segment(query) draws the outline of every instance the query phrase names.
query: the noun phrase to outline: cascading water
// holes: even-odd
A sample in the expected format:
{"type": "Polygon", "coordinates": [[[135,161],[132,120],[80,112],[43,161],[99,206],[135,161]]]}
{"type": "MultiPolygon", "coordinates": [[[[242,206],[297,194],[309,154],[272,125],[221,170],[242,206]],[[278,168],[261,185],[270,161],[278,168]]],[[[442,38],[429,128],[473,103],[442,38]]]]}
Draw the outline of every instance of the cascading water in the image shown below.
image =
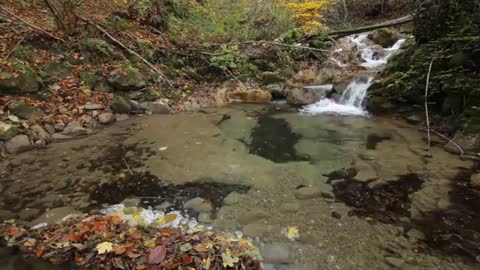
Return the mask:
{"type": "MultiPolygon", "coordinates": [[[[364,116],[369,115],[363,106],[363,101],[366,95],[367,90],[373,82],[373,74],[367,81],[356,79],[351,82],[338,100],[328,99],[324,99],[316,103],[303,107],[300,111],[303,113],[312,115],[323,114],[352,115],[357,115],[364,116]]],[[[382,54],[374,50],[373,45],[368,38],[368,34],[348,36],[349,41],[356,43],[361,52],[361,56],[364,62],[359,65],[369,69],[375,69],[386,64],[388,59],[396,52],[400,49],[405,40],[405,39],[398,40],[392,47],[383,49],[382,54]]],[[[348,66],[348,64],[344,64],[332,57],[331,59],[340,67],[348,66]]],[[[334,51],[338,52],[343,50],[343,48],[338,48],[334,51]]]]}

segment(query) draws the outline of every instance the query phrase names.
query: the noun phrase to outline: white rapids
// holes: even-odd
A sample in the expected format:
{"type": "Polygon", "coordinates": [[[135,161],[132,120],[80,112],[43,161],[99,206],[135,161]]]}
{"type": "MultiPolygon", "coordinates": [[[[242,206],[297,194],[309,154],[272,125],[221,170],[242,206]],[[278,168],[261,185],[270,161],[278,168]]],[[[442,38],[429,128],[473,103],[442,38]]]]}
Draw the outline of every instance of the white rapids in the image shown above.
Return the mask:
{"type": "MultiPolygon", "coordinates": [[[[354,79],[348,86],[341,96],[337,100],[331,99],[323,99],[316,103],[305,106],[299,111],[305,114],[311,115],[324,114],[347,115],[367,116],[368,114],[363,105],[367,90],[373,82],[374,78],[373,75],[366,80],[354,79]]],[[[360,51],[363,62],[360,66],[373,70],[382,66],[385,65],[390,57],[399,50],[405,41],[405,39],[398,40],[392,47],[383,49],[383,54],[375,53],[372,47],[374,45],[369,39],[367,34],[349,36],[348,39],[352,42],[356,43],[360,51]]],[[[338,60],[332,57],[331,59],[340,67],[348,66],[348,64],[343,64],[338,60]]],[[[343,49],[341,47],[335,50],[338,51],[343,49]]]]}

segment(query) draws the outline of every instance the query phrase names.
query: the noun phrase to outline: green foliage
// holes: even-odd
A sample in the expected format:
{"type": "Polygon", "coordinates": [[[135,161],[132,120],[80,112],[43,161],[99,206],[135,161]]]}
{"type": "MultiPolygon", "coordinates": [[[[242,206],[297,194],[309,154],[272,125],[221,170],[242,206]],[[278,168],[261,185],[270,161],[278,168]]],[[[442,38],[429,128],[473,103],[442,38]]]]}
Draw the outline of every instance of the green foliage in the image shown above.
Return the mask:
{"type": "Polygon", "coordinates": [[[114,15],[110,15],[107,20],[108,25],[113,29],[118,32],[128,30],[130,29],[130,25],[129,25],[128,21],[118,16],[114,15]]]}
{"type": "Polygon", "coordinates": [[[80,43],[86,47],[91,51],[105,57],[110,57],[113,52],[113,49],[110,44],[105,41],[101,39],[91,38],[85,38],[80,41],[80,43]]]}
{"type": "Polygon", "coordinates": [[[232,46],[222,45],[220,55],[212,57],[209,62],[214,66],[223,70],[236,68],[238,66],[237,63],[239,54],[239,49],[237,45],[232,46]]]}
{"type": "Polygon", "coordinates": [[[189,43],[192,37],[196,37],[195,41],[220,42],[265,39],[274,39],[291,30],[295,27],[295,23],[291,15],[288,11],[275,4],[274,1],[221,0],[205,0],[202,4],[198,4],[194,1],[182,0],[175,0],[173,5],[177,15],[171,16],[169,20],[169,29],[178,42],[189,43]]]}

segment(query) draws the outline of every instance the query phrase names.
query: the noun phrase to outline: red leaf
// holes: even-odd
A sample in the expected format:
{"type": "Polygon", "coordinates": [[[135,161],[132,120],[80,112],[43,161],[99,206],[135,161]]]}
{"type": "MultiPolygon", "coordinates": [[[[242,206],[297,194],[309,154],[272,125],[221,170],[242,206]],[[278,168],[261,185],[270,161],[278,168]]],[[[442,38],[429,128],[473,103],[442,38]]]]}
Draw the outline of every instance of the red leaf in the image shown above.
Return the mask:
{"type": "Polygon", "coordinates": [[[158,264],[162,262],[165,259],[166,255],[166,248],[164,245],[160,245],[151,250],[150,253],[148,260],[148,264],[158,264]]]}

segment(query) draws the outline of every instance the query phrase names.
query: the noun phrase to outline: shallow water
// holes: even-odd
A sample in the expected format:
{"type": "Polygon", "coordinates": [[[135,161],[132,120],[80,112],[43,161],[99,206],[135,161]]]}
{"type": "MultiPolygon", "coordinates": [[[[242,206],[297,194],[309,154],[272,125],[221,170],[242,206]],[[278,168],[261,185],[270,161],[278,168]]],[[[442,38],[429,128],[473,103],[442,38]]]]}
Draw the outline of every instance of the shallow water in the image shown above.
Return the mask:
{"type": "MultiPolygon", "coordinates": [[[[116,124],[89,137],[61,143],[10,158],[0,163],[0,219],[16,217],[29,223],[48,209],[69,206],[82,211],[88,211],[136,197],[140,198],[141,206],[157,209],[179,209],[187,200],[198,196],[212,201],[215,207],[211,223],[217,230],[242,231],[267,250],[274,245],[289,252],[282,265],[270,256],[266,258],[267,269],[419,269],[478,269],[475,259],[479,247],[466,238],[476,239],[477,209],[470,204],[476,202],[477,191],[468,185],[468,174],[474,165],[436,147],[432,148],[432,158],[428,158],[423,134],[407,124],[392,118],[319,115],[304,115],[286,105],[277,104],[269,106],[243,105],[194,113],[147,116],[116,124]],[[284,232],[291,226],[299,227],[300,237],[296,240],[288,240],[284,232]],[[238,203],[223,204],[223,198],[233,191],[240,193],[238,203]],[[299,192],[312,188],[319,192],[306,197],[298,196],[299,192]],[[468,194],[472,200],[467,202],[451,194],[468,194]]],[[[26,269],[13,266],[15,256],[0,252],[1,269],[26,269]]],[[[28,269],[43,269],[35,264],[28,269]]],[[[198,216],[196,212],[188,211],[190,216],[198,216]]]]}

